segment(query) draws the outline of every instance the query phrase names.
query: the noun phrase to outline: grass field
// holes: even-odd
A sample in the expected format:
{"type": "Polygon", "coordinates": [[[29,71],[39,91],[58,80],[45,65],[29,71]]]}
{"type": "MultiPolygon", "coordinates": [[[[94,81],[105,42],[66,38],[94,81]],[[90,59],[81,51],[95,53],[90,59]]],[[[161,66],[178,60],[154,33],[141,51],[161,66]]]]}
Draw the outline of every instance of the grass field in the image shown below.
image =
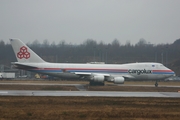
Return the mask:
{"type": "Polygon", "coordinates": [[[116,120],[142,120],[146,119],[147,120],[179,120],[180,116],[180,99],[174,98],[128,98],[124,97],[120,98],[92,97],[0,97],[0,119],[3,120],[42,120],[100,120],[111,120],[109,119],[116,120]]]}

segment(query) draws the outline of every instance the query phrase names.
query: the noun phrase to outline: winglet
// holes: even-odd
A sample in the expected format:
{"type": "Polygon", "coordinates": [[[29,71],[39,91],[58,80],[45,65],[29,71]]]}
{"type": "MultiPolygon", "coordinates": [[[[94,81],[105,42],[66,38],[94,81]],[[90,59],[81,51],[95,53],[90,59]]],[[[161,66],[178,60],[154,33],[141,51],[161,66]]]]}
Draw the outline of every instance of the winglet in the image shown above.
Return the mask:
{"type": "Polygon", "coordinates": [[[10,39],[11,44],[13,49],[18,62],[29,63],[39,63],[46,62],[41,58],[33,51],[25,44],[20,40],[18,39],[10,39]]]}

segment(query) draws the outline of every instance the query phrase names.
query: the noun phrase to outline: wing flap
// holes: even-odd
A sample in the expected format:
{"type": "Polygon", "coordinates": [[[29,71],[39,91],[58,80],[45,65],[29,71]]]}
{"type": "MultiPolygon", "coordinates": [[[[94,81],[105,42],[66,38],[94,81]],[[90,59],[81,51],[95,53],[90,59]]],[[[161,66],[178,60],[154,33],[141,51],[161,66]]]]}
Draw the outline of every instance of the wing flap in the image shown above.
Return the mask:
{"type": "Polygon", "coordinates": [[[17,68],[18,69],[36,69],[37,67],[26,65],[18,63],[14,63],[12,62],[13,67],[17,68]]]}
{"type": "Polygon", "coordinates": [[[111,75],[109,74],[105,74],[101,73],[103,74],[99,73],[93,73],[81,72],[74,72],[74,74],[82,76],[86,76],[97,75],[102,75],[107,77],[111,75]]]}
{"type": "Polygon", "coordinates": [[[135,79],[135,77],[127,74],[128,75],[122,75],[122,77],[124,77],[126,79],[135,79]]]}

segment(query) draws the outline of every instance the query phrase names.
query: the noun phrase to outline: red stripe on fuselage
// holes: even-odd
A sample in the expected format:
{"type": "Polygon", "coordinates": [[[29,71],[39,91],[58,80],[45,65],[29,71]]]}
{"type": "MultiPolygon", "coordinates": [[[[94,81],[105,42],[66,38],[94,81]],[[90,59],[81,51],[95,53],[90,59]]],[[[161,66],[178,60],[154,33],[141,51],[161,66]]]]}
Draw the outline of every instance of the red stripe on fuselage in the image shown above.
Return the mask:
{"type": "Polygon", "coordinates": [[[171,70],[153,70],[153,72],[174,72],[171,70]]]}

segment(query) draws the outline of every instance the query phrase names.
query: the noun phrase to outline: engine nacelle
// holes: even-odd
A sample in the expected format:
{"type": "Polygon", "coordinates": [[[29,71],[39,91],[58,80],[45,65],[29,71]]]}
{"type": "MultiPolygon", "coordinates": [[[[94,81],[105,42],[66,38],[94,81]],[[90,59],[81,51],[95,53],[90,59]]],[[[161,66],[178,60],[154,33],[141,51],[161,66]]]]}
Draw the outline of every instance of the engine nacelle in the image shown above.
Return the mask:
{"type": "Polygon", "coordinates": [[[117,84],[124,84],[124,77],[115,77],[114,79],[114,83],[117,84]]]}
{"type": "Polygon", "coordinates": [[[104,82],[104,78],[105,79],[103,75],[95,75],[97,76],[92,76],[92,80],[96,82],[104,82]]]}

